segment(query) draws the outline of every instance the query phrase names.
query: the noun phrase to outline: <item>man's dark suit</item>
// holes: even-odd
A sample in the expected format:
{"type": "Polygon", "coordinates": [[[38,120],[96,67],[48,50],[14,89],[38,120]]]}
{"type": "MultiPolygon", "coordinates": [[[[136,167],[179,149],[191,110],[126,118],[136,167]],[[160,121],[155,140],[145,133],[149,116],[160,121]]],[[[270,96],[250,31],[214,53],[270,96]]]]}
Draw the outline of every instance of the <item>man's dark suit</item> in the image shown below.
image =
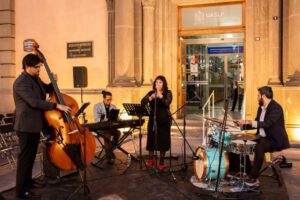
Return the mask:
{"type": "Polygon", "coordinates": [[[255,119],[257,122],[257,134],[259,134],[259,129],[262,128],[265,130],[266,137],[259,139],[255,150],[255,156],[253,166],[251,172],[251,177],[255,179],[258,177],[261,168],[263,163],[264,158],[264,154],[267,152],[279,151],[290,147],[288,136],[285,129],[284,120],[284,116],[282,108],[275,100],[271,100],[266,109],[264,120],[260,122],[260,116],[262,112],[262,108],[260,107],[258,108],[257,115],[255,119]]]}
{"type": "Polygon", "coordinates": [[[46,96],[46,92],[50,92],[52,89],[52,85],[43,83],[39,77],[32,77],[24,71],[15,81],[13,85],[13,93],[15,105],[15,117],[14,128],[19,138],[20,149],[20,153],[18,157],[17,167],[17,171],[16,190],[17,195],[22,195],[27,190],[30,185],[32,181],[32,169],[37,151],[39,140],[41,130],[42,131],[44,119],[44,111],[49,110],[55,108],[55,104],[45,101],[46,96]]]}
{"type": "Polygon", "coordinates": [[[288,136],[285,129],[284,120],[284,116],[282,108],[275,100],[271,100],[267,107],[264,120],[260,122],[260,117],[262,110],[261,106],[258,108],[257,115],[255,119],[258,123],[257,132],[256,134],[259,134],[259,128],[263,128],[266,134],[266,139],[267,139],[271,142],[272,150],[272,151],[276,151],[285,149],[290,147],[288,136]]]}

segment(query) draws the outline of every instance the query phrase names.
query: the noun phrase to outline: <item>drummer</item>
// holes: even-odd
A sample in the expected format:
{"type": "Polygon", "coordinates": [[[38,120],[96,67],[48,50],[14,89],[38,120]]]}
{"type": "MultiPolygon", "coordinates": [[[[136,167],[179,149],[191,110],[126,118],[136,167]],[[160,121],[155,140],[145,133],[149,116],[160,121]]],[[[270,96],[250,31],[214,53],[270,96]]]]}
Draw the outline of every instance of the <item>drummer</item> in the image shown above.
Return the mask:
{"type": "Polygon", "coordinates": [[[255,150],[254,162],[251,170],[249,178],[245,179],[245,184],[249,186],[259,186],[259,181],[258,179],[259,173],[263,164],[265,152],[279,151],[290,147],[288,136],[285,129],[283,109],[273,98],[273,92],[271,87],[267,86],[263,86],[258,89],[258,93],[257,98],[259,106],[255,120],[241,120],[235,123],[242,129],[258,129],[256,134],[262,136],[257,140],[257,144],[255,150]]]}

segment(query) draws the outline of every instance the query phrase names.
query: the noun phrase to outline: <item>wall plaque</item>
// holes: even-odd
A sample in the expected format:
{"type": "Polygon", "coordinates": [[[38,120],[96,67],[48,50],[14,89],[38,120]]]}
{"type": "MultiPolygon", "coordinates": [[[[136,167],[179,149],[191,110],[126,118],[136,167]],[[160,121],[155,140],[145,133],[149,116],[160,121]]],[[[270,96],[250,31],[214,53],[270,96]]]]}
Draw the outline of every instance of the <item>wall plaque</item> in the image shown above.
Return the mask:
{"type": "Polygon", "coordinates": [[[33,39],[25,39],[23,42],[23,50],[27,52],[32,52],[33,50],[33,43],[36,41],[33,39]]]}
{"type": "Polygon", "coordinates": [[[89,41],[90,42],[77,42],[67,43],[67,58],[74,58],[89,57],[93,57],[93,42],[89,41]]]}

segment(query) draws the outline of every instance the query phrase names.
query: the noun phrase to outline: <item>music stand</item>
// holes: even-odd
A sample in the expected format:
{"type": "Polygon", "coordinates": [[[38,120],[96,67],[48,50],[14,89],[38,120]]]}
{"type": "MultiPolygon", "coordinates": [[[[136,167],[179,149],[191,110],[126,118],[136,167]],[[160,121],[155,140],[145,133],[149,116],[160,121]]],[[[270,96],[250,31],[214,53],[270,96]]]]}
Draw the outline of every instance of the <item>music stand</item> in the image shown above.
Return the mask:
{"type": "Polygon", "coordinates": [[[140,104],[123,103],[123,106],[128,114],[128,115],[133,116],[137,116],[139,120],[139,149],[140,169],[142,169],[142,161],[143,163],[142,154],[142,133],[141,129],[142,123],[142,117],[145,116],[150,116],[150,107],[147,105],[143,106],[140,104]]]}
{"type": "Polygon", "coordinates": [[[90,102],[85,102],[87,103],[83,103],[79,110],[78,110],[74,116],[75,117],[79,117],[79,115],[82,115],[82,124],[88,123],[87,122],[86,118],[85,120],[85,114],[87,113],[84,112],[86,108],[90,105],[90,102]]]}

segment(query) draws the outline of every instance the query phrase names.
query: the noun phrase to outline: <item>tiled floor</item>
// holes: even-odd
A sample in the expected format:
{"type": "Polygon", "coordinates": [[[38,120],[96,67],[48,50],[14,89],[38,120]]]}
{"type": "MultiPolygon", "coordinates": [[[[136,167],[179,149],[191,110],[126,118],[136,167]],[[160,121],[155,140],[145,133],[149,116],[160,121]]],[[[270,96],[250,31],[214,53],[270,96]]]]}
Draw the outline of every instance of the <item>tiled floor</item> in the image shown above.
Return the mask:
{"type": "Polygon", "coordinates": [[[287,162],[292,162],[293,166],[292,168],[281,168],[281,174],[282,172],[284,182],[285,182],[288,193],[290,200],[296,200],[300,199],[300,149],[298,148],[290,148],[290,149],[283,151],[282,154],[287,158],[287,162]]]}
{"type": "MultiPolygon", "coordinates": [[[[300,149],[292,148],[279,153],[286,157],[288,161],[293,163],[293,168],[282,168],[281,171],[289,197],[289,199],[293,200],[300,199],[300,149]]],[[[186,138],[188,143],[186,143],[186,152],[189,157],[191,157],[193,151],[202,144],[202,122],[200,118],[196,116],[189,116],[186,122],[186,138]]],[[[176,120],[178,127],[173,124],[172,131],[172,154],[179,155],[179,156],[183,155],[183,142],[182,135],[178,129],[183,130],[183,120],[176,120]]],[[[9,169],[1,167],[0,170],[0,187],[1,191],[13,187],[14,183],[15,177],[14,171],[9,171],[9,169]]],[[[130,152],[138,152],[139,148],[138,137],[136,134],[133,139],[124,144],[124,148],[130,152]]],[[[41,171],[41,166],[39,161],[37,161],[35,167],[35,174],[39,174],[41,171]]],[[[146,155],[145,147],[146,139],[146,135],[143,136],[142,144],[143,150],[143,154],[146,155]]],[[[142,131],[145,134],[145,130],[142,131]]],[[[232,118],[236,118],[237,116],[232,118]]]]}

